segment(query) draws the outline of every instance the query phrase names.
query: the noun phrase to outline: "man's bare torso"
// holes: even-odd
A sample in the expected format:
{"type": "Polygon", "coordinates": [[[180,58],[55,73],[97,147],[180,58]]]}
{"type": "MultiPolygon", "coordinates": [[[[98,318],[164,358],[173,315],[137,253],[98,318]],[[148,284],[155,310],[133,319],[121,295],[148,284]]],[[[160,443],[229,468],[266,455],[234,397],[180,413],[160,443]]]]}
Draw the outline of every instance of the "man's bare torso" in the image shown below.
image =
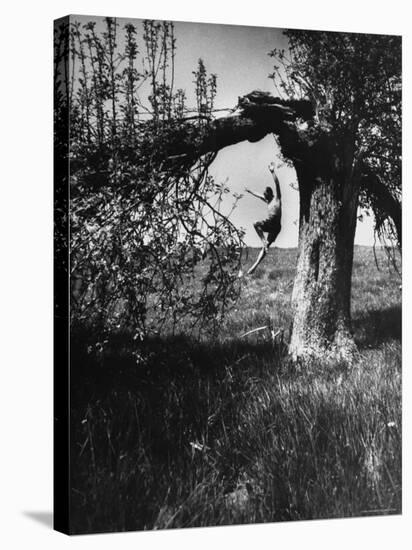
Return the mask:
{"type": "Polygon", "coordinates": [[[268,219],[275,219],[279,220],[281,216],[281,202],[279,198],[275,197],[268,203],[268,219]]]}

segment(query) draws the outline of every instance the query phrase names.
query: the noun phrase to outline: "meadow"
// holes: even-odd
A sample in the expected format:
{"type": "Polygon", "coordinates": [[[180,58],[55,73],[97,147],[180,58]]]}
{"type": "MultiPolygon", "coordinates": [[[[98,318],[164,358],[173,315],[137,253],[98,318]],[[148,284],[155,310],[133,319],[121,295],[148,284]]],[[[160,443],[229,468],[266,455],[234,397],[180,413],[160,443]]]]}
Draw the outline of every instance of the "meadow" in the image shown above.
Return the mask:
{"type": "MultiPolygon", "coordinates": [[[[296,262],[296,249],[273,249],[252,277],[245,278],[239,301],[213,335],[194,338],[185,330],[173,336],[153,339],[134,349],[123,334],[116,335],[101,353],[89,353],[84,336],[72,339],[71,452],[71,518],[74,533],[170,528],[349,517],[401,513],[401,304],[400,279],[381,249],[376,249],[377,262],[372,248],[356,246],[353,271],[352,318],[359,354],[354,364],[293,363],[286,354],[291,320],[290,301],[296,262]]],[[[249,250],[248,266],[254,261],[257,250],[249,250]]]]}

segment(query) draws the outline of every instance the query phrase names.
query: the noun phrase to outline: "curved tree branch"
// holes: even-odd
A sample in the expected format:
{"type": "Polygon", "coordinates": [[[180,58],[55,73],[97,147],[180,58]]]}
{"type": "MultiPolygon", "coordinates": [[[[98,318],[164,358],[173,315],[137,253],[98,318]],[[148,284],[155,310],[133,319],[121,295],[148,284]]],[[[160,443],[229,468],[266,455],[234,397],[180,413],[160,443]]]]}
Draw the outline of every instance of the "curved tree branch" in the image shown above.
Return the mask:
{"type": "Polygon", "coordinates": [[[175,139],[167,145],[169,158],[175,159],[179,157],[196,158],[208,152],[216,152],[226,147],[243,141],[256,142],[262,139],[269,133],[274,133],[286,142],[297,141],[297,136],[290,136],[295,122],[299,120],[304,122],[312,119],[314,114],[313,108],[310,102],[306,100],[283,100],[272,96],[268,93],[255,91],[240,98],[236,109],[231,115],[213,120],[203,127],[192,123],[182,125],[175,139]]]}

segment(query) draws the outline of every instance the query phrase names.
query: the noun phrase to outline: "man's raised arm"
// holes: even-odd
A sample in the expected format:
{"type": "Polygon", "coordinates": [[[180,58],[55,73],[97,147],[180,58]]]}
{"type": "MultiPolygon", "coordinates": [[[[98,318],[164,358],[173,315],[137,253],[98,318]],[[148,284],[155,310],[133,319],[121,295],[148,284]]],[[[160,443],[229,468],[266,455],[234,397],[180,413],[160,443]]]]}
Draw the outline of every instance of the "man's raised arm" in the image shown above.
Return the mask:
{"type": "Polygon", "coordinates": [[[281,195],[280,184],[277,176],[275,172],[275,166],[273,162],[271,162],[268,167],[270,172],[271,172],[275,185],[276,193],[276,197],[279,201],[281,199],[281,195]]]}

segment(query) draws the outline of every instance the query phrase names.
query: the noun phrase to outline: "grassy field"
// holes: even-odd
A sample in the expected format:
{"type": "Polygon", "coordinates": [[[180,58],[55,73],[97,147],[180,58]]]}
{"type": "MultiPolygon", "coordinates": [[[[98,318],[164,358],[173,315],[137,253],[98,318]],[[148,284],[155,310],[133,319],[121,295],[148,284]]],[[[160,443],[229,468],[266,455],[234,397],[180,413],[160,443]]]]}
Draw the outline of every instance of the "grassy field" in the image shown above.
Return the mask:
{"type": "MultiPolygon", "coordinates": [[[[355,251],[352,310],[359,357],[354,365],[293,364],[286,355],[291,317],[290,302],[297,250],[272,249],[262,266],[245,282],[240,300],[220,328],[218,336],[197,341],[185,335],[150,341],[137,352],[126,346],[121,336],[109,343],[105,353],[96,358],[78,341],[73,351],[72,384],[72,520],[74,533],[121,530],[154,529],[401,513],[401,301],[399,276],[389,268],[384,253],[378,252],[379,270],[371,248],[358,247],[355,251]],[[245,336],[246,332],[264,326],[269,327],[245,336]]],[[[256,249],[249,253],[248,266],[255,260],[256,249]]]]}

